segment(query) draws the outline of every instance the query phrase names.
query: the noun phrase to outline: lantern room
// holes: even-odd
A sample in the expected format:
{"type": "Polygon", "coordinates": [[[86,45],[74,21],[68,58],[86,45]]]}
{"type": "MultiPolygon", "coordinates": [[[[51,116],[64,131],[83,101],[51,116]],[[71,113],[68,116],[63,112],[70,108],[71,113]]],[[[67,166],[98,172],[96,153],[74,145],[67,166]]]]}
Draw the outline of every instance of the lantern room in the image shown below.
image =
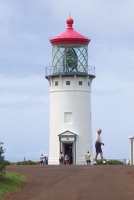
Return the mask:
{"type": "Polygon", "coordinates": [[[90,39],[80,34],[73,29],[73,22],[74,22],[72,18],[70,18],[66,20],[67,25],[67,29],[62,33],[55,37],[50,39],[50,41],[53,47],[52,52],[52,74],[71,74],[88,74],[88,44],[90,41],[90,39]]]}

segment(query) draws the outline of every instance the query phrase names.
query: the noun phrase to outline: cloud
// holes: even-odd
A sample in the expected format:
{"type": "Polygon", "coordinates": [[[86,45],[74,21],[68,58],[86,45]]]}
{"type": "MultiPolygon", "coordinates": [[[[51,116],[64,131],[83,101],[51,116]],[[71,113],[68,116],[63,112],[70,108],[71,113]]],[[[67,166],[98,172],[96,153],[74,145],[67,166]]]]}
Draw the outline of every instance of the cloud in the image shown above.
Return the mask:
{"type": "Polygon", "coordinates": [[[3,106],[21,106],[21,107],[29,105],[30,106],[36,105],[37,106],[45,103],[46,101],[48,104],[48,84],[46,79],[40,76],[34,76],[22,78],[18,78],[14,79],[14,77],[10,77],[10,80],[8,77],[0,76],[0,92],[1,90],[0,97],[0,105],[3,106]],[[45,86],[46,84],[46,88],[45,86]]]}
{"type": "Polygon", "coordinates": [[[38,154],[48,152],[49,102],[49,86],[47,80],[45,80],[45,67],[52,65],[52,47],[48,39],[53,37],[66,30],[66,20],[69,16],[69,12],[74,21],[74,29],[78,32],[86,36],[92,38],[88,48],[89,56],[89,65],[95,66],[96,70],[96,77],[93,81],[91,97],[92,101],[92,119],[93,135],[98,127],[102,127],[103,131],[103,138],[106,144],[104,149],[107,158],[111,156],[122,157],[129,157],[129,143],[128,136],[133,134],[133,121],[134,83],[133,79],[134,67],[134,61],[133,57],[134,53],[134,42],[133,38],[134,32],[134,15],[133,11],[134,5],[134,0],[117,0],[110,1],[102,0],[83,0],[85,1],[70,0],[62,2],[55,0],[46,1],[40,0],[26,0],[20,1],[12,0],[8,1],[2,0],[0,3],[1,10],[0,15],[0,89],[0,119],[2,124],[0,128],[1,140],[5,143],[7,151],[7,158],[12,159],[22,159],[24,156],[38,159],[38,154]],[[111,151],[111,142],[116,146],[111,151]],[[41,138],[46,138],[46,141],[43,143],[41,138]],[[120,144],[121,151],[117,151],[120,144]],[[121,144],[117,143],[121,139],[121,144]],[[29,141],[33,142],[29,146],[29,141]]]}

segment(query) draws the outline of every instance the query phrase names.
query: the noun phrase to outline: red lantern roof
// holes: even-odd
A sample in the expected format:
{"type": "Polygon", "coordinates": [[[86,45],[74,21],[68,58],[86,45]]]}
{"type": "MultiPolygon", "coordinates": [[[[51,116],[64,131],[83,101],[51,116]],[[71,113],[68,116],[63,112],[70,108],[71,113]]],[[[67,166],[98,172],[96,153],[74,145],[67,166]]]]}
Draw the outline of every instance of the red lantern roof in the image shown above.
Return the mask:
{"type": "Polygon", "coordinates": [[[62,33],[57,36],[50,39],[50,41],[52,45],[67,44],[83,44],[85,45],[89,43],[90,41],[90,39],[80,34],[74,30],[72,26],[73,26],[73,24],[74,20],[71,18],[70,18],[66,20],[67,25],[67,29],[62,33]]]}

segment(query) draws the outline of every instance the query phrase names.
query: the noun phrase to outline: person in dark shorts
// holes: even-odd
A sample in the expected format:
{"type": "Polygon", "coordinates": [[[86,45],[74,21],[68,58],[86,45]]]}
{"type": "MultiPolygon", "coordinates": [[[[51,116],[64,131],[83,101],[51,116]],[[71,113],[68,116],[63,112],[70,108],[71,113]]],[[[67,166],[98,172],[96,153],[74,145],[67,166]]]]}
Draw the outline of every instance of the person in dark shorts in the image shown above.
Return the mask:
{"type": "Polygon", "coordinates": [[[100,156],[103,162],[103,164],[106,164],[106,162],[103,157],[103,154],[101,146],[102,144],[104,147],[104,144],[101,139],[101,135],[100,137],[102,131],[103,130],[99,129],[96,134],[95,137],[95,145],[96,153],[94,159],[94,165],[97,165],[97,161],[96,163],[98,154],[100,154],[100,156]]]}
{"type": "Polygon", "coordinates": [[[88,150],[86,154],[85,153],[85,158],[88,166],[89,164],[90,166],[91,161],[90,158],[91,156],[88,150]]]}
{"type": "Polygon", "coordinates": [[[63,165],[64,161],[64,156],[62,152],[60,152],[59,159],[59,164],[62,165],[63,165]]]}

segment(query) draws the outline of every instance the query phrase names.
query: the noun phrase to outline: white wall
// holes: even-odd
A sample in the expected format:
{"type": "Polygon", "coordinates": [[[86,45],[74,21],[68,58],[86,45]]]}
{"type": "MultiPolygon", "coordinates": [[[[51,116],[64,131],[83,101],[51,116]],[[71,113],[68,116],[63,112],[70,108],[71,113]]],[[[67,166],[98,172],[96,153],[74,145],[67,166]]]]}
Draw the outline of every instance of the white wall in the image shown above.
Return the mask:
{"type": "Polygon", "coordinates": [[[59,139],[58,134],[59,134],[67,130],[71,131],[78,135],[77,137],[76,148],[76,164],[85,164],[85,153],[89,150],[91,154],[91,148],[92,143],[91,124],[91,100],[90,96],[91,84],[92,79],[85,77],[53,77],[52,79],[51,77],[50,98],[50,126],[49,149],[49,164],[59,164],[59,139]],[[70,113],[71,118],[68,123],[66,123],[65,116],[66,111],[70,113]],[[71,85],[66,85],[66,81],[67,81],[70,80],[71,85]],[[83,82],[82,86],[78,84],[79,80],[83,82]],[[55,86],[55,81],[58,81],[58,86],[55,86]],[[88,82],[90,82],[90,86],[88,86],[88,82]]]}

